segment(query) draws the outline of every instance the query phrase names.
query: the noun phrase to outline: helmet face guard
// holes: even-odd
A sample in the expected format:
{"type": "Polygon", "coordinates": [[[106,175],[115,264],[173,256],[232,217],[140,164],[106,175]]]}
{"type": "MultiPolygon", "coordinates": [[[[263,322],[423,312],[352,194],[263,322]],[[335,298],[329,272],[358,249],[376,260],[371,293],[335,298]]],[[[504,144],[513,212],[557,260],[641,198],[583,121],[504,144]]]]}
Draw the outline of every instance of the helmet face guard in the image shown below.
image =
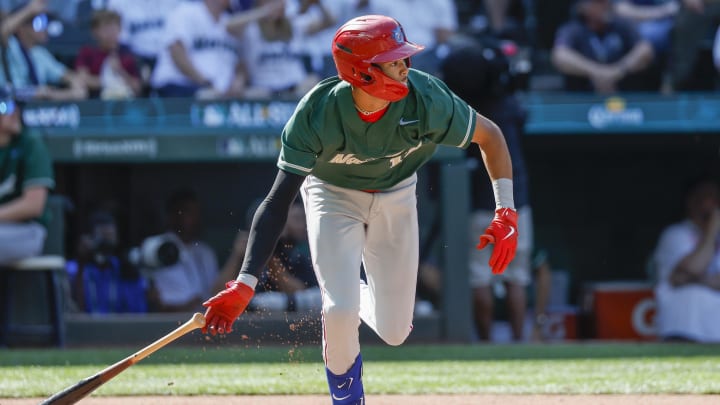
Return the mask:
{"type": "Polygon", "coordinates": [[[352,19],[339,28],[333,40],[332,51],[333,58],[340,78],[376,97],[390,101],[398,101],[407,95],[409,90],[406,84],[391,78],[384,73],[377,64],[404,59],[410,67],[410,57],[424,49],[424,46],[408,42],[401,25],[394,19],[386,16],[374,15],[369,15],[352,19]]]}

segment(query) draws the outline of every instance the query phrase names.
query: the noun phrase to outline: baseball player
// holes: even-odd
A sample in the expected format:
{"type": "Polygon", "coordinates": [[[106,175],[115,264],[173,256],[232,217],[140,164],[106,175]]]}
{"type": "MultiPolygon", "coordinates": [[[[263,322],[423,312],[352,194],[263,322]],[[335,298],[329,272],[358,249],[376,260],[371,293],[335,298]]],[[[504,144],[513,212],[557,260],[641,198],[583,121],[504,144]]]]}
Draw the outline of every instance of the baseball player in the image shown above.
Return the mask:
{"type": "Polygon", "coordinates": [[[271,254],[285,222],[290,204],[301,193],[306,212],[309,242],[314,269],[322,294],[323,356],[332,404],[365,404],[358,328],[361,319],[390,345],[402,344],[411,332],[419,254],[418,221],[416,203],[416,171],[431,158],[438,144],[466,148],[472,141],[480,146],[494,188],[497,210],[485,233],[480,236],[479,248],[494,243],[490,264],[493,272],[500,274],[514,257],[517,240],[517,215],[513,204],[511,160],[502,133],[495,124],[477,113],[448,89],[439,79],[410,67],[410,58],[425,47],[408,41],[401,26],[395,19],[378,14],[353,18],[338,29],[332,43],[332,54],[339,75],[324,80],[301,99],[295,112],[283,130],[277,177],[267,196],[256,211],[250,231],[247,254],[237,279],[227,283],[225,289],[205,302],[207,323],[202,332],[214,334],[231,332],[233,322],[244,310],[253,296],[258,277],[271,254]],[[366,271],[366,282],[360,282],[361,263],[366,271]]]}

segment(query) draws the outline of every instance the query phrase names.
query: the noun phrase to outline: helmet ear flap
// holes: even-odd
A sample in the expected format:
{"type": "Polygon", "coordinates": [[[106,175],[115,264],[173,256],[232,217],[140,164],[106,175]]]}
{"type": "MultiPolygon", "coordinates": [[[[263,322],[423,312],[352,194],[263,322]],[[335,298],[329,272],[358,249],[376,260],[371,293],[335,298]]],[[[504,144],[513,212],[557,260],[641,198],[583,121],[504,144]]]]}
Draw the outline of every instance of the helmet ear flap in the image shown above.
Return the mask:
{"type": "Polygon", "coordinates": [[[364,83],[365,84],[370,84],[374,81],[373,80],[372,76],[359,70],[354,67],[352,67],[352,71],[353,75],[359,77],[364,83]]]}

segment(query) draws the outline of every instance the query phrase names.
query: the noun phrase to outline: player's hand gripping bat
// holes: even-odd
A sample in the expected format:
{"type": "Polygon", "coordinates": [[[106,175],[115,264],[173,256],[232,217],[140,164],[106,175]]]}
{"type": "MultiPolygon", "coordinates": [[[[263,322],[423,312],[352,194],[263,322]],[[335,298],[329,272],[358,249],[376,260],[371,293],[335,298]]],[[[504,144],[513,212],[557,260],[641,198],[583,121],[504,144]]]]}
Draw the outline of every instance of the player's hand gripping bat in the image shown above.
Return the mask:
{"type": "Polygon", "coordinates": [[[41,405],[66,405],[73,404],[88,395],[102,385],[128,368],[158,350],[179,338],[196,329],[202,328],[205,324],[205,318],[203,314],[199,313],[195,313],[192,318],[171,332],[150,344],[137,352],[89,377],[82,380],[45,400],[41,405]]]}

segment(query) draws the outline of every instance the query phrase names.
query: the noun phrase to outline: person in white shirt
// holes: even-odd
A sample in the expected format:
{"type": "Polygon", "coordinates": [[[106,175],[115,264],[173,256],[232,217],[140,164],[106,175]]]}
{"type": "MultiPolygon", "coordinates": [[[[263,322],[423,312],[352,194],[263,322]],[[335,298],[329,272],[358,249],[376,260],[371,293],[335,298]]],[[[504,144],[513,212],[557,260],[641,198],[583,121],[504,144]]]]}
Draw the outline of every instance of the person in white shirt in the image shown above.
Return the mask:
{"type": "Polygon", "coordinates": [[[336,70],[328,44],[332,42],[335,32],[339,26],[339,22],[346,21],[358,16],[370,14],[367,7],[368,0],[290,0],[287,5],[288,13],[294,24],[298,25],[305,34],[300,44],[301,52],[309,57],[311,70],[322,78],[336,75],[336,70]]]}
{"type": "Polygon", "coordinates": [[[226,11],[229,6],[230,0],[204,0],[196,2],[185,2],[178,5],[168,17],[162,42],[163,47],[158,56],[150,81],[152,87],[160,97],[194,97],[199,90],[218,96],[230,96],[238,92],[234,86],[236,78],[244,82],[244,77],[238,75],[240,64],[238,42],[226,25],[230,16],[226,11]]]}
{"type": "Polygon", "coordinates": [[[390,16],[396,19],[402,24],[405,34],[417,43],[423,44],[430,50],[446,42],[457,32],[458,26],[457,12],[454,1],[450,0],[369,0],[369,8],[372,13],[390,16]]]}
{"type": "Polygon", "coordinates": [[[709,177],[696,180],[691,183],[686,194],[686,203],[687,215],[685,219],[666,228],[662,233],[651,260],[658,280],[655,291],[658,306],[656,318],[659,336],[666,340],[686,340],[702,342],[720,342],[720,324],[718,314],[720,307],[720,188],[716,178],[709,177]]]}
{"type": "Polygon", "coordinates": [[[200,239],[201,217],[201,207],[196,195],[192,190],[178,190],[167,200],[166,209],[168,231],[166,235],[172,239],[179,248],[179,261],[173,265],[153,270],[148,273],[151,280],[151,310],[158,312],[188,311],[200,309],[202,300],[207,294],[222,287],[222,283],[218,279],[220,272],[216,255],[210,246],[200,239]]]}
{"type": "Polygon", "coordinates": [[[310,56],[307,52],[306,41],[321,30],[332,25],[335,20],[320,0],[313,0],[303,6],[314,6],[318,14],[312,17],[309,9],[302,18],[289,18],[293,11],[288,12],[284,3],[276,0],[256,0],[256,5],[260,8],[278,4],[271,12],[255,21],[249,22],[245,28],[243,38],[244,60],[247,67],[248,79],[248,92],[245,96],[254,98],[285,97],[299,98],[320,80],[319,76],[313,72],[309,65],[310,56]]]}
{"type": "Polygon", "coordinates": [[[120,42],[128,47],[135,55],[148,60],[154,60],[162,49],[162,40],[167,16],[172,13],[175,8],[188,0],[152,0],[152,7],[148,5],[148,0],[108,0],[107,8],[115,11],[122,16],[122,28],[120,42]]]}

